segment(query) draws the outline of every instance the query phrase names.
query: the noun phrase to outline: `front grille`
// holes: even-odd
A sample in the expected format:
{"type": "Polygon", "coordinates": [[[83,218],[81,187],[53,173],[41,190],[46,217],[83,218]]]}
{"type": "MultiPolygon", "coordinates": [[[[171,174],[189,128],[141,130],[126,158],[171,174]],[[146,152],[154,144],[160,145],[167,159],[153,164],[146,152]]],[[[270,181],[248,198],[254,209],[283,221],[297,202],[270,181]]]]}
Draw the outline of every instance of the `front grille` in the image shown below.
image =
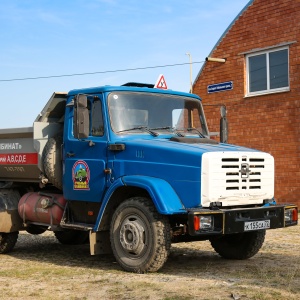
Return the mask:
{"type": "Polygon", "coordinates": [[[209,153],[205,153],[202,158],[201,191],[202,206],[208,206],[212,202],[222,202],[222,206],[262,203],[263,200],[272,198],[274,193],[274,160],[272,156],[266,153],[260,152],[213,152],[209,153]]]}
{"type": "Polygon", "coordinates": [[[264,163],[266,159],[262,158],[240,157],[242,158],[222,158],[222,164],[221,168],[225,169],[226,181],[226,190],[237,190],[258,189],[262,189],[261,182],[262,184],[261,176],[262,174],[261,169],[265,168],[264,163]],[[249,169],[244,176],[241,171],[242,167],[243,166],[249,169]]]}

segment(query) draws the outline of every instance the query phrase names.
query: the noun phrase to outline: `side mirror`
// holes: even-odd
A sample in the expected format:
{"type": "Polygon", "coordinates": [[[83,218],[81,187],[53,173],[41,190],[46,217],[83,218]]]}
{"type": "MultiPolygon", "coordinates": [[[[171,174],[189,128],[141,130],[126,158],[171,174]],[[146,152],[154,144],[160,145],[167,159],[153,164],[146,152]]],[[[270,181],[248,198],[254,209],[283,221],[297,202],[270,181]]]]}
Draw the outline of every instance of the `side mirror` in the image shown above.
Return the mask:
{"type": "Polygon", "coordinates": [[[88,137],[89,135],[90,124],[89,117],[89,111],[87,107],[87,96],[85,95],[80,95],[80,94],[75,96],[74,101],[74,114],[73,123],[74,137],[78,139],[84,139],[88,137]]]}
{"type": "Polygon", "coordinates": [[[220,142],[223,143],[227,143],[228,139],[228,122],[226,116],[227,115],[226,106],[224,105],[222,105],[220,110],[221,114],[220,125],[220,142]]]}

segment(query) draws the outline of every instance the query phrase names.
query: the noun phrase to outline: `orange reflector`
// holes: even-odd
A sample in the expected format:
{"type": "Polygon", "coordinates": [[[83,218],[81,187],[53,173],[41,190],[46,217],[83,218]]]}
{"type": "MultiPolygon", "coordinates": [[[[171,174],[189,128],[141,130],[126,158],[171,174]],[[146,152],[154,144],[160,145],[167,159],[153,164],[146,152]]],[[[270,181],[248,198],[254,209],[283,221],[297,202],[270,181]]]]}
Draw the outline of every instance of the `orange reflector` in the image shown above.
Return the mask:
{"type": "Polygon", "coordinates": [[[293,221],[297,221],[298,219],[298,212],[296,208],[292,210],[294,211],[293,212],[292,217],[293,221]]]}
{"type": "Polygon", "coordinates": [[[89,211],[87,212],[88,216],[93,216],[94,214],[94,212],[93,211],[89,211]]]}
{"type": "Polygon", "coordinates": [[[194,230],[197,231],[200,229],[200,221],[199,217],[195,216],[194,217],[194,230]]]}

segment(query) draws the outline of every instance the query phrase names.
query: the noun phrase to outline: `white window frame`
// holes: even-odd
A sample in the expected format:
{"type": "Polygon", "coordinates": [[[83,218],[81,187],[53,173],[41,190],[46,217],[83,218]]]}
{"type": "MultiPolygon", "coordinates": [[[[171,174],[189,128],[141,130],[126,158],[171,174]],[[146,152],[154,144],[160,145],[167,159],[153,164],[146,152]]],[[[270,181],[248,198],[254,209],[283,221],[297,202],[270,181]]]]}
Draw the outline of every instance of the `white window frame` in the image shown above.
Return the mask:
{"type": "Polygon", "coordinates": [[[247,80],[246,91],[246,97],[276,93],[290,91],[289,61],[289,48],[290,47],[287,46],[283,47],[273,48],[253,53],[246,54],[246,76],[247,80]],[[270,89],[270,71],[269,58],[269,54],[273,52],[281,51],[282,50],[287,50],[288,60],[288,86],[274,89],[270,89]],[[250,92],[250,84],[249,63],[249,58],[256,56],[261,55],[264,54],[266,55],[267,81],[267,89],[265,90],[250,92]]]}

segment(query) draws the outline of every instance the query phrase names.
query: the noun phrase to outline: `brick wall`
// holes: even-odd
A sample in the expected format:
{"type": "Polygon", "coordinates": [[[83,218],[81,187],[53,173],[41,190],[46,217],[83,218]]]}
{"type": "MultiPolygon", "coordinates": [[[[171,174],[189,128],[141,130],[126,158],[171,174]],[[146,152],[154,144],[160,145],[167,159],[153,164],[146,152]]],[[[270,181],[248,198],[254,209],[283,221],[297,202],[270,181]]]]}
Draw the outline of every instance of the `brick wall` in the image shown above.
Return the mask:
{"type": "MultiPolygon", "coordinates": [[[[226,105],[227,109],[229,125],[229,143],[250,147],[271,153],[275,158],[275,196],[278,202],[286,202],[297,203],[300,207],[300,21],[300,1],[290,0],[255,0],[234,23],[227,33],[209,56],[228,59],[225,64],[207,61],[194,84],[193,91],[203,99],[203,104],[209,105],[222,103],[226,105]],[[248,52],[254,49],[270,47],[289,42],[295,42],[289,45],[289,61],[290,91],[253,97],[244,97],[246,90],[246,76],[244,52],[248,52]],[[233,81],[233,90],[210,94],[207,93],[207,85],[226,81],[233,81]]],[[[205,109],[210,131],[219,131],[219,116],[214,106],[207,106],[205,109]]]]}

